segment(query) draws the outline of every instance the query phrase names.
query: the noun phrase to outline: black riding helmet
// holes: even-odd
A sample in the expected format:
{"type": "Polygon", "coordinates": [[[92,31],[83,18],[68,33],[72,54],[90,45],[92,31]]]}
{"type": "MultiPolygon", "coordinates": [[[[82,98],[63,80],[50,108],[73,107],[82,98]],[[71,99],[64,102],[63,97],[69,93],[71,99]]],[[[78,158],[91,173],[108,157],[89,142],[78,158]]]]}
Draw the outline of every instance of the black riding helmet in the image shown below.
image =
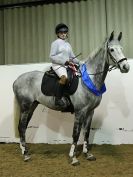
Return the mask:
{"type": "Polygon", "coordinates": [[[68,26],[62,23],[61,23],[57,25],[55,29],[55,33],[58,34],[60,32],[68,32],[69,28],[68,30],[68,26]]]}

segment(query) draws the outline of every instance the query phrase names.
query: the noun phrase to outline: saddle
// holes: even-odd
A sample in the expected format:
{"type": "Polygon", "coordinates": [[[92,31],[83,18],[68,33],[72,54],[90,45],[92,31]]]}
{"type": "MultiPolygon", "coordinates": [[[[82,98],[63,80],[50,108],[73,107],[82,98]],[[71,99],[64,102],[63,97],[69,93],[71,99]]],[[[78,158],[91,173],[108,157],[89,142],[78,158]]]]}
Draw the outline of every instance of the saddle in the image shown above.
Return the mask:
{"type": "MultiPolygon", "coordinates": [[[[42,79],[41,90],[44,95],[49,96],[54,96],[54,97],[58,96],[59,81],[60,78],[58,76],[52,68],[51,66],[50,70],[45,72],[43,77],[42,79]]],[[[68,66],[67,70],[68,80],[67,84],[64,87],[63,94],[62,92],[62,97],[68,98],[67,99],[69,103],[69,105],[73,106],[70,104],[72,104],[69,96],[73,94],[74,94],[77,89],[79,80],[79,76],[77,76],[72,68],[68,66]]],[[[69,111],[64,111],[67,112],[69,111]]]]}
{"type": "MultiPolygon", "coordinates": [[[[58,76],[52,68],[51,66],[50,70],[45,72],[43,77],[42,79],[41,90],[44,95],[49,96],[57,96],[57,90],[59,86],[59,78],[58,76]]],[[[66,85],[65,84],[63,94],[62,96],[70,95],[74,94],[77,89],[78,85],[79,77],[73,73],[72,69],[68,67],[67,70],[68,77],[68,81],[66,85]]]]}

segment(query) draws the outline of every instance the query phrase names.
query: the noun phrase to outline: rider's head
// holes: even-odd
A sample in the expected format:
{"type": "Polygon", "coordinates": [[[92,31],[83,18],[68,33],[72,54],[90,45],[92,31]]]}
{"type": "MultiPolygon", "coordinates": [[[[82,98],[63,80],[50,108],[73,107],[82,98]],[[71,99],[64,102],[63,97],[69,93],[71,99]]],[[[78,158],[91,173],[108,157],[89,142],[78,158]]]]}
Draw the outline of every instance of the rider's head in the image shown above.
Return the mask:
{"type": "Polygon", "coordinates": [[[55,32],[58,38],[60,38],[64,40],[68,37],[68,33],[69,29],[68,26],[62,23],[61,23],[57,25],[55,29],[55,32]]]}

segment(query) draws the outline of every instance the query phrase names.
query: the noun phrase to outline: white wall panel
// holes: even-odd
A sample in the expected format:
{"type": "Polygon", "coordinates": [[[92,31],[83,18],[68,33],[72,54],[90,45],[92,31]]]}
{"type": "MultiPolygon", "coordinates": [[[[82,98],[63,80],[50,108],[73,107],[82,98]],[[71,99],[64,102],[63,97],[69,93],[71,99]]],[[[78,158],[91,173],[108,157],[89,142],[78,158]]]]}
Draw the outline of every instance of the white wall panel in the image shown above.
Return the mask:
{"type": "MultiPolygon", "coordinates": [[[[133,103],[133,96],[132,92],[133,88],[132,80],[133,70],[133,60],[129,61],[130,65],[130,71],[126,74],[122,74],[119,70],[115,70],[109,73],[106,79],[106,83],[107,91],[103,96],[102,101],[100,105],[95,111],[91,127],[93,128],[90,135],[90,143],[103,144],[133,144],[133,117],[132,119],[133,111],[132,107],[133,103]]],[[[62,113],[53,111],[41,105],[36,109],[28,127],[26,136],[28,142],[41,143],[72,143],[72,131],[73,127],[74,115],[67,113],[62,113]]],[[[14,97],[12,89],[12,85],[15,79],[22,73],[34,70],[43,70],[45,64],[32,64],[28,65],[10,65],[0,66],[0,80],[1,86],[0,99],[1,97],[0,106],[0,116],[1,114],[0,123],[0,142],[18,142],[14,135],[13,118],[13,99],[14,97]]],[[[80,143],[83,141],[82,136],[80,138],[80,143]]]]}

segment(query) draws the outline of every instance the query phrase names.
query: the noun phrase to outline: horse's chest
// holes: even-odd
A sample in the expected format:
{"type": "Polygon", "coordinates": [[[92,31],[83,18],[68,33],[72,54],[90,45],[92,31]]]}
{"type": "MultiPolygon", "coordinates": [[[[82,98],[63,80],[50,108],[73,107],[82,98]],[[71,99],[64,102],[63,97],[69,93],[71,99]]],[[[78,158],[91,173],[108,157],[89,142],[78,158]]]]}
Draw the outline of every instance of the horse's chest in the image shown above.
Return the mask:
{"type": "Polygon", "coordinates": [[[77,95],[76,99],[74,100],[74,104],[75,106],[74,107],[78,109],[84,109],[82,108],[87,107],[89,109],[94,109],[95,108],[100,104],[101,100],[102,97],[100,96],[95,96],[94,94],[90,93],[87,94],[77,95]]]}
{"type": "Polygon", "coordinates": [[[96,96],[93,94],[88,94],[90,95],[86,96],[86,98],[85,102],[87,106],[91,109],[95,108],[100,104],[101,100],[102,97],[100,96],[96,96]]]}

